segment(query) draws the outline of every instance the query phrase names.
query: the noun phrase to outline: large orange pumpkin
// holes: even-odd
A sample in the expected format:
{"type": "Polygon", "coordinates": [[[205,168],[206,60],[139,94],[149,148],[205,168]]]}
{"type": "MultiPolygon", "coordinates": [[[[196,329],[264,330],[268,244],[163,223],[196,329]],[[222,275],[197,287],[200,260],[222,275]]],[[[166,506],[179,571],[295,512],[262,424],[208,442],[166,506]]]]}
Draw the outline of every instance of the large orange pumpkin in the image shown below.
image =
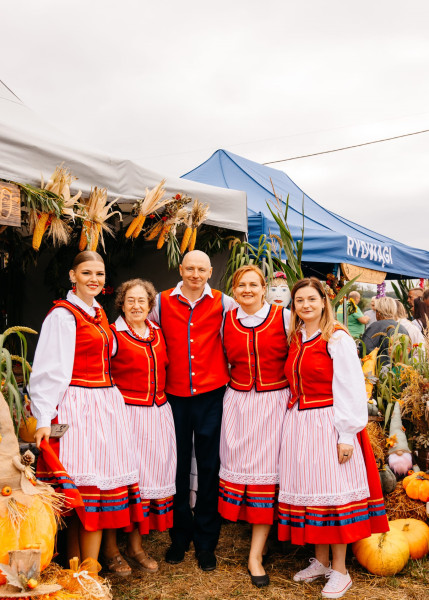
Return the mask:
{"type": "MultiPolygon", "coordinates": [[[[54,551],[55,541],[55,537],[57,528],[52,508],[44,503],[35,495],[32,504],[27,510],[27,514],[21,522],[19,532],[14,528],[8,515],[0,517],[0,563],[7,564],[9,563],[8,551],[23,549],[29,546],[39,546],[41,550],[41,570],[45,569],[52,559],[54,551]]],[[[7,581],[0,573],[0,586],[7,581]]]]}
{"type": "Polygon", "coordinates": [[[390,521],[389,524],[391,528],[395,528],[403,532],[406,536],[408,541],[410,552],[410,557],[413,559],[420,559],[428,553],[429,549],[429,528],[427,524],[420,520],[411,518],[406,519],[399,519],[390,521]]]}
{"type": "Polygon", "coordinates": [[[354,543],[352,546],[353,551],[359,563],[363,566],[370,572],[376,575],[385,576],[393,575],[402,570],[408,561],[410,554],[408,542],[406,535],[401,531],[397,529],[393,529],[388,532],[379,534],[372,534],[369,538],[365,538],[354,543]]]}

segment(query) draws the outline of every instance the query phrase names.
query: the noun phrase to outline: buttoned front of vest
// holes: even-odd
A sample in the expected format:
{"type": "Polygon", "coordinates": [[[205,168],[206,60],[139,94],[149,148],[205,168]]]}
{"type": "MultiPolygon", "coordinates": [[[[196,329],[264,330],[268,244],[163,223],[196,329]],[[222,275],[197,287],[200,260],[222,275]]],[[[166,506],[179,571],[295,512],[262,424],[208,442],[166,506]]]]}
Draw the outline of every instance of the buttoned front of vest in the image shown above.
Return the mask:
{"type": "Polygon", "coordinates": [[[112,374],[118,387],[122,394],[126,404],[145,406],[161,406],[166,403],[165,386],[165,373],[168,362],[163,336],[159,329],[154,329],[154,341],[139,340],[134,338],[129,331],[118,331],[115,325],[110,325],[117,342],[117,352],[112,358],[112,374]]]}
{"type": "Polygon", "coordinates": [[[166,342],[169,364],[167,371],[166,393],[183,397],[201,394],[218,388],[226,384],[229,378],[220,336],[220,330],[223,316],[222,295],[218,290],[212,290],[213,296],[205,295],[193,308],[182,295],[171,295],[171,289],[160,294],[160,323],[166,342]]]}
{"type": "Polygon", "coordinates": [[[284,374],[284,368],[288,347],[286,332],[284,326],[282,307],[271,306],[266,319],[259,325],[255,327],[247,327],[241,324],[237,316],[237,309],[230,311],[225,318],[223,340],[228,360],[231,367],[231,375],[229,386],[239,391],[248,391],[254,386],[258,392],[284,389],[289,384],[284,374]]]}
{"type": "Polygon", "coordinates": [[[100,308],[102,317],[100,323],[95,323],[92,317],[67,300],[55,301],[54,310],[59,307],[68,309],[74,316],[76,323],[76,336],[75,353],[72,376],[70,386],[97,388],[110,387],[114,385],[110,370],[110,358],[112,339],[112,335],[105,312],[100,308]]]}

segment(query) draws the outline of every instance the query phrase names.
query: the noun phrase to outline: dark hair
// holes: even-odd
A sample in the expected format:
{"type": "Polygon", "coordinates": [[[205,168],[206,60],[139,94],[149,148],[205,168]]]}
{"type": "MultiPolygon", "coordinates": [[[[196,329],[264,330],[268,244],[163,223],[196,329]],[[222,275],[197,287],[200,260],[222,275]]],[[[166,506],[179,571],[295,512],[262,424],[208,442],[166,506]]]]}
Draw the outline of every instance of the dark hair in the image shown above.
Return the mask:
{"type": "Polygon", "coordinates": [[[291,291],[291,316],[289,332],[289,339],[292,340],[297,334],[303,325],[303,321],[299,317],[296,312],[294,302],[296,294],[299,290],[305,287],[310,287],[316,290],[320,296],[324,301],[324,307],[320,322],[321,338],[328,342],[334,330],[334,316],[331,304],[328,296],[320,280],[315,277],[310,277],[299,280],[293,287],[291,291]]]}
{"type": "Polygon", "coordinates": [[[423,300],[425,300],[429,298],[429,288],[426,288],[423,293],[423,297],[422,295],[423,300]]]}
{"type": "Polygon", "coordinates": [[[414,299],[414,310],[413,314],[415,319],[419,322],[422,328],[423,332],[429,328],[429,307],[423,302],[421,298],[414,299]]]}
{"type": "Polygon", "coordinates": [[[134,279],[128,280],[122,283],[117,290],[115,298],[115,308],[118,314],[124,315],[123,306],[125,299],[126,293],[132,288],[136,286],[140,286],[146,291],[148,299],[149,313],[155,305],[155,300],[157,292],[155,288],[151,282],[138,278],[134,279]]]}
{"type": "Polygon", "coordinates": [[[76,255],[72,264],[72,270],[76,270],[77,266],[83,262],[92,261],[98,261],[103,263],[104,266],[104,261],[100,254],[94,251],[82,251],[76,255]]]}

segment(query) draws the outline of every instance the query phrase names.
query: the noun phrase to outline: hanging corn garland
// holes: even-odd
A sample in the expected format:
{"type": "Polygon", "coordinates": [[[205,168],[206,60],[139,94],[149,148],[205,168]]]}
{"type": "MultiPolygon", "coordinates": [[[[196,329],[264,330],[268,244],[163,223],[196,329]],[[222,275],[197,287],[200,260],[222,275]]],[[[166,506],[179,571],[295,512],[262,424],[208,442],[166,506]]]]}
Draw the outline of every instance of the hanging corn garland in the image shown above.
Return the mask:
{"type": "MultiPolygon", "coordinates": [[[[190,202],[191,198],[178,193],[172,200],[171,204],[168,205],[162,218],[163,224],[160,230],[159,236],[157,244],[157,249],[161,249],[170,235],[176,235],[176,230],[178,225],[184,222],[189,212],[183,207],[190,202]]],[[[155,233],[154,237],[156,237],[155,233]]]]}
{"type": "Polygon", "coordinates": [[[145,239],[149,241],[154,239],[160,234],[161,230],[163,227],[164,221],[160,220],[151,227],[145,236],[145,239]]]}
{"type": "Polygon", "coordinates": [[[158,210],[162,207],[174,201],[174,198],[163,200],[163,197],[165,193],[164,185],[166,180],[164,178],[157,186],[150,190],[146,187],[146,195],[144,199],[138,201],[133,208],[133,212],[135,215],[129,226],[125,235],[126,239],[132,237],[135,239],[139,236],[148,215],[158,210]]]}
{"type": "Polygon", "coordinates": [[[182,255],[186,250],[190,251],[194,250],[197,236],[197,229],[207,218],[209,211],[209,205],[201,202],[197,199],[195,199],[192,208],[186,221],[187,226],[184,233],[180,249],[182,255]]]}
{"type": "Polygon", "coordinates": [[[104,240],[103,233],[105,232],[113,236],[113,233],[106,221],[114,215],[119,213],[121,220],[122,218],[120,211],[111,211],[112,205],[117,202],[118,198],[107,204],[107,189],[94,187],[91,191],[88,201],[82,208],[81,213],[81,217],[83,221],[79,247],[80,251],[86,250],[96,251],[100,240],[104,250],[104,240]]]}
{"type": "Polygon", "coordinates": [[[39,250],[45,231],[52,238],[54,247],[69,242],[70,228],[64,220],[74,218],[75,214],[73,209],[81,195],[81,191],[71,197],[70,186],[77,179],[62,164],[57,167],[45,186],[42,175],[41,187],[39,188],[26,184],[16,183],[27,196],[27,204],[30,211],[30,228],[33,233],[32,245],[35,250],[39,250]]]}

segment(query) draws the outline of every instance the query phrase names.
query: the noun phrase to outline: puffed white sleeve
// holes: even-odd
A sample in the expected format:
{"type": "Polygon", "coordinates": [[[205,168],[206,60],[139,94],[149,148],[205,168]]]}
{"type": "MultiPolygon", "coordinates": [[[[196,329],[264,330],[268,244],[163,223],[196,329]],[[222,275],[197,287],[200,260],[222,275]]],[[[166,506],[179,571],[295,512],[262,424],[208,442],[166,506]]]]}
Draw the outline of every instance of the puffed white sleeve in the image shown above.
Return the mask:
{"type": "Polygon", "coordinates": [[[228,312],[238,307],[239,306],[237,302],[231,297],[225,294],[222,294],[222,301],[224,309],[224,315],[228,312]]]}
{"type": "Polygon", "coordinates": [[[328,344],[328,349],[333,361],[333,378],[332,387],[333,391],[334,423],[339,436],[338,443],[353,445],[353,437],[365,427],[368,421],[367,398],[363,372],[357,352],[356,345],[352,337],[340,329],[333,334],[328,344]]]}
{"type": "Polygon", "coordinates": [[[291,317],[291,312],[289,309],[285,308],[283,308],[283,318],[284,326],[287,333],[289,330],[290,321],[291,317]]]}
{"type": "Polygon", "coordinates": [[[160,322],[160,294],[156,294],[155,302],[154,306],[148,315],[149,320],[154,321],[158,326],[160,322]]]}
{"type": "Polygon", "coordinates": [[[42,326],[35,354],[29,386],[32,413],[37,420],[37,428],[50,427],[51,421],[57,414],[57,407],[71,381],[74,361],[76,336],[76,325],[74,315],[66,309],[59,307],[48,314],[42,326]]]}

